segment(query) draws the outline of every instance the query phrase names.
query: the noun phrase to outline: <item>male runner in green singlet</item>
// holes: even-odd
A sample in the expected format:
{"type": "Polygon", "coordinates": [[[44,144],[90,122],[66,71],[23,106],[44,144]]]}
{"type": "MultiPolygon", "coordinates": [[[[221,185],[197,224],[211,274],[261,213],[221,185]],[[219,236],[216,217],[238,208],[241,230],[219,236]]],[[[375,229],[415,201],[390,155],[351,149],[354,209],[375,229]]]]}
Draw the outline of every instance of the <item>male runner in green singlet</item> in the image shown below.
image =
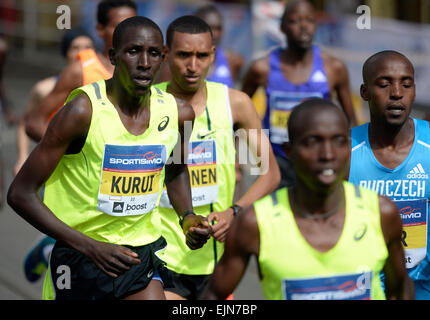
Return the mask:
{"type": "Polygon", "coordinates": [[[184,16],[177,19],[170,24],[167,31],[168,63],[172,78],[171,82],[155,85],[190,103],[195,111],[196,117],[190,141],[189,162],[193,201],[193,206],[197,213],[208,217],[208,221],[212,222],[213,238],[201,249],[192,252],[184,246],[183,234],[177,224],[177,218],[173,210],[160,201],[160,210],[164,236],[168,244],[165,257],[169,270],[173,277],[173,285],[165,288],[167,299],[195,299],[199,296],[223,251],[223,243],[231,223],[242,207],[248,206],[258,199],[274,191],[280,180],[279,170],[268,140],[261,128],[261,122],[249,97],[240,91],[228,88],[226,85],[204,80],[213,61],[215,49],[210,28],[206,22],[195,16],[184,16]],[[235,187],[235,151],[233,127],[247,133],[249,148],[257,152],[257,157],[261,159],[261,171],[259,176],[244,195],[234,205],[233,198],[235,187]]]}
{"type": "Polygon", "coordinates": [[[183,154],[190,135],[185,130],[185,121],[194,122],[194,111],[189,104],[151,86],[154,75],[158,70],[163,58],[163,37],[160,29],[153,21],[144,17],[132,17],[119,24],[114,32],[110,60],[115,67],[112,79],[98,81],[73,91],[65,105],[53,118],[43,138],[30,155],[10,187],[7,201],[17,213],[41,231],[57,240],[50,259],[50,275],[45,278],[44,298],[73,299],[165,299],[161,280],[166,281],[162,256],[166,244],[161,234],[159,217],[154,210],[164,183],[181,222],[190,249],[200,248],[208,239],[211,229],[206,219],[192,213],[191,193],[187,166],[184,159],[176,159],[166,165],[169,156],[179,150],[183,154]],[[37,195],[37,190],[44,182],[46,186],[43,204],[37,195]]]}
{"type": "Polygon", "coordinates": [[[214,272],[203,298],[208,299],[224,299],[238,284],[251,255],[257,256],[264,296],[268,299],[343,299],[414,299],[414,286],[406,271],[401,241],[402,233],[401,219],[395,204],[390,200],[371,191],[343,181],[350,152],[347,119],[341,110],[329,101],[318,99],[310,99],[296,107],[292,112],[288,125],[290,141],[283,148],[292,161],[297,183],[292,189],[283,188],[258,201],[244,212],[233,224],[226,241],[225,252],[214,272]],[[379,274],[382,269],[386,274],[385,295],[380,283],[379,274]]]}

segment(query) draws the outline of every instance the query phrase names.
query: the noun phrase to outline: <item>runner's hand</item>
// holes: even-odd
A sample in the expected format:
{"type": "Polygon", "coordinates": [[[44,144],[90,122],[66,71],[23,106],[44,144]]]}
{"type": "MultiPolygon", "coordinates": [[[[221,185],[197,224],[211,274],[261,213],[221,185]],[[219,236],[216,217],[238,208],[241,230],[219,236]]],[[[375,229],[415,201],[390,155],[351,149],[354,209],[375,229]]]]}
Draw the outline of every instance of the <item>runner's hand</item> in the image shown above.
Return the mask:
{"type": "Polygon", "coordinates": [[[234,218],[233,211],[233,209],[229,208],[228,209],[222,212],[212,212],[212,213],[208,215],[208,220],[212,227],[213,232],[213,236],[217,241],[224,242],[226,238],[229,228],[234,218]],[[216,223],[212,223],[214,220],[216,223]]]}
{"type": "Polygon", "coordinates": [[[201,248],[207,241],[212,233],[212,229],[207,220],[207,219],[202,216],[198,215],[187,215],[183,221],[183,231],[186,237],[186,243],[189,248],[193,250],[201,248]]]}
{"type": "Polygon", "coordinates": [[[130,249],[126,247],[114,244],[103,242],[93,241],[90,246],[86,253],[89,258],[104,272],[110,276],[115,278],[129,270],[132,265],[138,264],[142,261],[138,258],[138,254],[134,252],[130,249]]]}

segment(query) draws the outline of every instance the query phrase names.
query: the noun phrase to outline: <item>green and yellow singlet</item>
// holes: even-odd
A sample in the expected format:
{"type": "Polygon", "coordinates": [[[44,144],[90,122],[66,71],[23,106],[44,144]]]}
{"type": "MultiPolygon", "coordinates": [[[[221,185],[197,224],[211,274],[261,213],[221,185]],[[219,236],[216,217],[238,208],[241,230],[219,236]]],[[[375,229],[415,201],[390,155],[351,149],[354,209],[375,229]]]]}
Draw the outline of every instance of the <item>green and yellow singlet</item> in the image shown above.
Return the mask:
{"type": "Polygon", "coordinates": [[[260,245],[259,262],[263,292],[266,299],[275,300],[285,299],[290,300],[332,300],[385,299],[385,295],[381,287],[379,276],[387,258],[388,254],[380,223],[379,199],[377,194],[366,189],[344,182],[346,204],[345,221],[341,235],[335,246],[326,252],[321,252],[310,246],[301,233],[297,225],[289,203],[287,188],[283,188],[261,199],[254,204],[260,235],[260,245]]]}
{"type": "MultiPolygon", "coordinates": [[[[232,119],[227,85],[206,81],[207,95],[207,106],[201,115],[196,116],[190,140],[188,154],[188,165],[190,177],[190,183],[192,190],[193,208],[195,213],[206,217],[212,212],[224,211],[232,205],[235,187],[235,150],[232,119]]],[[[217,261],[222,255],[224,248],[223,243],[217,242],[212,238],[201,248],[197,250],[191,250],[187,247],[185,237],[178,221],[178,217],[171,205],[165,190],[164,189],[158,209],[162,224],[162,234],[168,243],[163,258],[167,263],[168,268],[180,274],[195,275],[204,275],[211,274],[217,261]]],[[[167,89],[168,83],[162,83],[155,86],[163,90],[167,89]]]]}
{"type": "Polygon", "coordinates": [[[151,87],[150,110],[150,125],[142,135],[134,135],[127,131],[120,119],[117,111],[106,95],[105,81],[101,80],[74,90],[69,96],[68,101],[80,94],[86,94],[92,103],[92,118],[85,144],[80,153],[64,155],[46,183],[44,201],[57,217],[71,227],[96,240],[124,245],[141,246],[157,240],[161,236],[159,216],[153,212],[159,200],[164,182],[164,166],[177,141],[178,123],[178,111],[175,98],[171,95],[151,87]]]}

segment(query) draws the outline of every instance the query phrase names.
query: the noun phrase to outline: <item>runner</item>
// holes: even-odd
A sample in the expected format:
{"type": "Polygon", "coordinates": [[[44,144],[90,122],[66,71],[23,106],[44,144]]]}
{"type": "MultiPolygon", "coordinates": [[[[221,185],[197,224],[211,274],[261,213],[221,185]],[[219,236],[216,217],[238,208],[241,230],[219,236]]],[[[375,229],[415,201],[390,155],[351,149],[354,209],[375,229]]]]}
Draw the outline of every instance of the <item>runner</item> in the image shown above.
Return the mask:
{"type": "Polygon", "coordinates": [[[399,207],[403,225],[402,243],[405,250],[406,262],[406,267],[415,284],[416,298],[426,300],[430,299],[430,273],[428,241],[429,230],[428,225],[428,200],[430,196],[430,181],[428,173],[430,169],[430,135],[428,122],[410,117],[412,106],[415,96],[414,67],[407,57],[396,51],[383,51],[373,55],[367,59],[363,66],[363,83],[360,89],[362,99],[368,102],[370,111],[370,122],[352,129],[351,135],[352,141],[351,164],[349,175],[349,180],[353,183],[371,189],[392,199],[399,207]]]}
{"type": "Polygon", "coordinates": [[[211,229],[206,219],[193,213],[187,166],[182,159],[171,161],[167,158],[178,149],[182,155],[190,137],[185,131],[185,122],[194,122],[194,112],[189,104],[151,86],[154,75],[158,70],[163,58],[163,36],[160,29],[152,20],[142,17],[133,17],[123,21],[115,30],[110,58],[115,67],[113,77],[107,81],[101,80],[73,91],[62,109],[54,116],[43,138],[33,151],[12,183],[8,193],[8,202],[13,209],[36,228],[57,240],[50,259],[50,271],[44,282],[44,299],[164,299],[162,280],[166,281],[162,256],[166,243],[161,234],[159,216],[154,211],[164,182],[181,222],[190,249],[200,248],[210,236],[211,229]],[[70,269],[67,290],[62,282],[62,269],[70,269]],[[44,204],[37,195],[37,189],[46,182],[44,204]]]}
{"type": "Polygon", "coordinates": [[[166,196],[161,199],[159,209],[163,227],[163,235],[168,243],[165,256],[168,268],[173,278],[173,286],[167,286],[165,290],[167,299],[195,299],[199,296],[223,251],[223,243],[232,220],[238,215],[242,208],[251,204],[256,200],[273,191],[279,183],[280,174],[276,161],[267,138],[261,130],[261,123],[249,97],[237,90],[230,89],[225,85],[204,80],[209,68],[213,61],[215,49],[210,26],[197,16],[182,16],[171,23],[167,30],[168,63],[172,76],[171,82],[158,84],[158,87],[190,103],[195,111],[196,117],[189,148],[189,168],[192,188],[193,206],[197,213],[208,217],[208,221],[212,223],[213,237],[203,248],[191,252],[184,244],[184,235],[177,223],[176,215],[169,205],[169,200],[166,196]],[[234,204],[233,199],[235,184],[235,152],[233,126],[248,133],[250,149],[256,151],[261,163],[261,174],[246,193],[234,204]]]}
{"type": "MultiPolygon", "coordinates": [[[[28,157],[29,149],[29,138],[25,132],[25,128],[24,119],[27,113],[34,108],[36,108],[44,97],[48,95],[53,89],[59,76],[52,76],[47,78],[46,78],[39,81],[33,86],[30,92],[30,97],[23,116],[19,120],[17,128],[17,160],[14,166],[14,175],[18,172],[22,165],[28,157]]],[[[92,37],[83,28],[76,28],[65,31],[61,43],[61,54],[66,60],[66,66],[74,62],[76,59],[79,52],[86,49],[94,49],[94,45],[92,37]]]]}
{"type": "Polygon", "coordinates": [[[280,187],[285,186],[290,187],[294,182],[294,175],[290,160],[286,156],[281,145],[288,140],[287,121],[291,110],[299,103],[305,99],[312,97],[320,97],[326,99],[331,99],[331,92],[336,92],[340,104],[346,113],[352,127],[356,122],[350,93],[348,73],[344,63],[338,59],[322,51],[318,46],[313,44],[313,39],[316,27],[314,8],[308,1],[299,1],[293,0],[287,4],[281,20],[281,29],[287,39],[287,48],[278,48],[270,52],[268,56],[254,61],[244,76],[242,90],[252,98],[258,87],[265,88],[268,106],[263,119],[263,127],[270,130],[270,138],[282,175],[280,187]]]}
{"type": "Polygon", "coordinates": [[[103,52],[96,53],[93,49],[80,52],[77,61],[67,66],[61,73],[54,88],[42,101],[39,105],[26,115],[25,120],[26,133],[36,142],[40,141],[47,128],[49,121],[55,112],[61,107],[72,90],[87,84],[103,79],[107,80],[112,77],[113,67],[109,60],[109,50],[112,46],[112,35],[116,26],[122,21],[137,14],[136,4],[130,0],[103,0],[98,4],[97,11],[97,31],[104,44],[103,52]]]}
{"type": "MultiPolygon", "coordinates": [[[[127,18],[136,15],[136,5],[133,1],[127,0],[102,0],[98,5],[96,14],[98,23],[97,28],[98,33],[104,42],[104,51],[98,54],[92,49],[82,50],[77,55],[77,60],[67,65],[58,77],[53,89],[49,93],[39,104],[24,114],[24,119],[25,131],[30,138],[38,142],[45,132],[50,119],[59,109],[63,105],[71,91],[81,86],[103,79],[107,80],[112,77],[113,67],[109,60],[108,50],[112,47],[112,37],[114,29],[119,23],[127,18]]],[[[39,239],[27,255],[24,262],[26,277],[31,279],[36,282],[45,270],[48,262],[46,258],[49,257],[50,249],[54,241],[49,237],[39,237],[39,239]]]]}
{"type": "Polygon", "coordinates": [[[258,201],[246,210],[233,224],[227,238],[224,255],[216,267],[203,299],[224,299],[239,283],[251,255],[257,256],[263,293],[266,299],[308,300],[313,299],[414,299],[413,283],[404,268],[404,256],[401,244],[402,228],[398,210],[390,200],[371,191],[343,181],[349,156],[348,122],[343,112],[331,102],[317,98],[312,98],[294,108],[288,121],[289,141],[284,148],[292,162],[297,181],[293,188],[282,188],[258,201]],[[384,295],[378,275],[383,268],[387,275],[384,295]]]}

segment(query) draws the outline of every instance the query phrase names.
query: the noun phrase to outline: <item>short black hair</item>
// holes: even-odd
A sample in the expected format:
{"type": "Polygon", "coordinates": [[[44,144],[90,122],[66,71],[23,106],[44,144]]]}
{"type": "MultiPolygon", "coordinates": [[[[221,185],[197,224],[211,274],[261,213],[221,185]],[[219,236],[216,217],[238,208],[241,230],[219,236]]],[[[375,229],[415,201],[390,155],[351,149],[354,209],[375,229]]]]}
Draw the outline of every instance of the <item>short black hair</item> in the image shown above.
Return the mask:
{"type": "Polygon", "coordinates": [[[209,25],[202,19],[196,16],[192,15],[186,15],[178,18],[169,24],[166,34],[166,44],[170,49],[173,39],[173,35],[175,31],[178,32],[194,34],[206,33],[209,32],[212,40],[213,36],[212,31],[209,25]]]}
{"type": "Polygon", "coordinates": [[[114,8],[127,7],[134,9],[137,13],[137,7],[135,2],[131,0],[103,0],[98,4],[97,13],[97,22],[105,27],[108,23],[108,15],[110,10],[114,8]]]}
{"type": "Polygon", "coordinates": [[[204,19],[205,16],[211,13],[214,13],[218,15],[221,19],[223,18],[221,13],[216,6],[212,4],[208,4],[199,8],[195,11],[193,15],[197,16],[203,19],[204,19]]]}
{"type": "Polygon", "coordinates": [[[397,56],[402,58],[409,63],[412,68],[413,72],[414,71],[414,67],[410,60],[407,57],[401,53],[397,51],[393,50],[384,50],[374,54],[368,58],[366,60],[363,65],[362,69],[362,73],[363,83],[367,83],[368,73],[375,69],[372,67],[373,63],[381,58],[384,58],[388,56],[397,56]]]}
{"type": "Polygon", "coordinates": [[[345,118],[346,123],[348,123],[348,120],[343,110],[338,106],[332,102],[328,100],[320,98],[311,98],[304,101],[295,107],[294,108],[290,115],[287,122],[289,141],[293,144],[297,133],[301,130],[300,123],[298,123],[299,117],[303,112],[314,109],[313,114],[317,110],[321,111],[322,110],[332,109],[333,110],[337,110],[337,112],[345,118]]]}
{"type": "Polygon", "coordinates": [[[81,36],[84,36],[89,38],[94,44],[94,41],[91,35],[84,29],[80,27],[70,29],[65,32],[61,40],[61,46],[60,44],[61,49],[61,53],[65,58],[67,55],[67,53],[70,47],[73,40],[81,36]]]}
{"type": "Polygon", "coordinates": [[[295,10],[296,6],[300,4],[305,3],[309,5],[314,9],[314,7],[312,3],[308,0],[292,0],[285,6],[284,11],[281,17],[280,24],[281,30],[284,29],[286,21],[286,18],[295,10]]]}
{"type": "Polygon", "coordinates": [[[118,24],[114,31],[113,36],[113,40],[112,44],[114,49],[118,49],[123,35],[126,30],[131,27],[136,27],[140,26],[155,29],[153,30],[158,31],[160,35],[163,42],[163,34],[159,26],[155,22],[148,18],[143,16],[134,16],[124,20],[118,24]]]}

